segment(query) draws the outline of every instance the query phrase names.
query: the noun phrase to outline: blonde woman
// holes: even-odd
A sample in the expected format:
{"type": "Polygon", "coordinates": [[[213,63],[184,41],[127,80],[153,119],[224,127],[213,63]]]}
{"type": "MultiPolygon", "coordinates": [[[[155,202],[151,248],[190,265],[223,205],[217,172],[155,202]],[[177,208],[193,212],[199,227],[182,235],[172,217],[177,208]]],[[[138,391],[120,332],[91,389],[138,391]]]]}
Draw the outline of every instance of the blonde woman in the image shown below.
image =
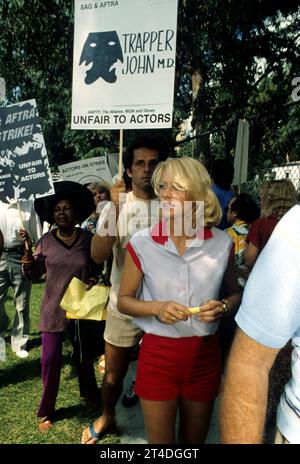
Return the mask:
{"type": "Polygon", "coordinates": [[[222,213],[217,199],[211,188],[211,180],[204,166],[194,158],[168,158],[156,167],[152,180],[154,189],[160,200],[163,218],[161,222],[134,235],[127,246],[127,255],[119,293],[118,308],[120,312],[134,317],[134,323],[144,331],[137,369],[136,392],[140,398],[149,443],[175,443],[175,425],[177,409],[180,413],[180,420],[178,442],[183,443],[204,443],[207,434],[214,402],[219,390],[221,369],[219,347],[216,333],[219,321],[225,312],[235,309],[240,299],[238,286],[235,276],[231,239],[226,233],[214,227],[220,221],[222,213]],[[203,204],[204,224],[197,224],[197,213],[203,204]],[[180,222],[184,225],[181,231],[180,222]]]}
{"type": "Polygon", "coordinates": [[[261,217],[252,223],[247,239],[247,248],[245,254],[245,263],[249,268],[253,267],[258,256],[266,244],[279,220],[289,209],[297,203],[297,192],[292,182],[287,179],[282,179],[278,180],[273,180],[265,182],[260,190],[261,206],[261,217]]]}
{"type": "Polygon", "coordinates": [[[95,208],[91,215],[81,224],[81,228],[89,231],[95,234],[96,232],[96,227],[99,216],[102,210],[106,204],[109,199],[109,185],[104,182],[94,182],[87,185],[87,188],[92,192],[94,200],[95,208]]]}

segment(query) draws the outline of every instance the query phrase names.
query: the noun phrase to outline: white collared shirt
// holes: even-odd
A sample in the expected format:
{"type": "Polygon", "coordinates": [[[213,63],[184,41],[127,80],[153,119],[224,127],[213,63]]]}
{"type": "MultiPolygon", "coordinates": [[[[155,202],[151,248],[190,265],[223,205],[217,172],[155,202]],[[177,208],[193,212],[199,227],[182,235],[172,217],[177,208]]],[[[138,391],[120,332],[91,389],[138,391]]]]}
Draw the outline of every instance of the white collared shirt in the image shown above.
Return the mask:
{"type": "MultiPolygon", "coordinates": [[[[142,230],[134,235],[127,246],[129,252],[134,262],[143,274],[141,285],[137,295],[139,299],[146,301],[173,301],[191,307],[200,306],[203,301],[211,299],[219,299],[219,292],[228,263],[232,242],[228,234],[216,228],[206,229],[204,239],[196,238],[190,244],[183,255],[179,254],[171,238],[163,235],[163,232],[159,230],[160,224],[149,229],[142,230]]],[[[155,317],[151,316],[139,318],[134,318],[133,322],[145,332],[174,338],[211,335],[215,333],[219,322],[209,324],[201,321],[198,314],[191,317],[186,321],[180,321],[172,325],[162,323],[155,317]]]]}
{"type": "Polygon", "coordinates": [[[34,209],[34,204],[33,200],[22,200],[17,202],[7,203],[0,201],[0,229],[2,232],[4,239],[4,247],[11,248],[23,244],[23,241],[19,237],[19,232],[21,228],[25,228],[35,244],[42,234],[42,228],[38,217],[34,209]]]}

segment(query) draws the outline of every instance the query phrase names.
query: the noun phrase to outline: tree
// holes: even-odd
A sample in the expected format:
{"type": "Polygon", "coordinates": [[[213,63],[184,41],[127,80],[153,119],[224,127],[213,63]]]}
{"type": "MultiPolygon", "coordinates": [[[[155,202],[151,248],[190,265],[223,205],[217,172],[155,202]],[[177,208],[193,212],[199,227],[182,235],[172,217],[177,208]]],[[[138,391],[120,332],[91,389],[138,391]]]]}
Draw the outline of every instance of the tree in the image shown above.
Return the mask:
{"type": "MultiPolygon", "coordinates": [[[[238,117],[251,117],[271,106],[281,106],[289,100],[291,91],[290,86],[292,76],[299,75],[299,53],[297,44],[299,9],[294,1],[246,0],[213,0],[202,2],[197,2],[190,0],[182,0],[180,4],[179,17],[177,69],[182,72],[177,74],[177,89],[184,89],[184,100],[177,90],[175,106],[183,110],[176,113],[177,117],[192,112],[194,126],[196,133],[223,128],[219,133],[210,137],[200,138],[199,148],[203,159],[208,163],[216,148],[219,153],[222,145],[224,155],[229,156],[233,153],[238,117]],[[276,91],[271,92],[268,99],[261,101],[261,94],[271,82],[276,83],[276,91]],[[223,144],[220,141],[223,137],[223,144]]],[[[260,146],[255,146],[255,151],[262,151],[261,141],[256,140],[260,146]]]]}
{"type": "MultiPolygon", "coordinates": [[[[287,106],[291,99],[293,77],[300,76],[299,63],[299,8],[293,0],[179,0],[177,49],[173,129],[156,131],[150,130],[172,150],[181,123],[190,116],[196,135],[203,134],[184,154],[195,148],[196,156],[200,154],[208,166],[212,157],[233,156],[238,117],[247,117],[251,122],[251,168],[253,172],[265,157],[274,152],[288,151],[290,159],[299,158],[299,111],[296,106],[287,106]],[[280,117],[283,107],[285,118],[280,117]]],[[[82,158],[93,149],[98,147],[114,152],[118,151],[119,131],[70,130],[73,33],[73,3],[60,0],[45,2],[38,0],[0,0],[0,73],[6,80],[8,101],[13,102],[35,98],[40,112],[41,122],[51,165],[53,166],[82,158]]],[[[135,135],[143,131],[125,131],[124,142],[125,147],[135,135]]]]}

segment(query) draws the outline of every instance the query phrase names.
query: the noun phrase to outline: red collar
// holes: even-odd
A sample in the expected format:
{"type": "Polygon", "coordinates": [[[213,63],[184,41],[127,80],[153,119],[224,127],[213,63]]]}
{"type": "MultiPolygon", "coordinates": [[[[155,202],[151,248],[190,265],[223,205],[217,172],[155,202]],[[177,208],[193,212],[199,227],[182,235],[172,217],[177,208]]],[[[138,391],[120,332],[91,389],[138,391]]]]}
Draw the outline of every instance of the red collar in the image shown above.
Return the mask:
{"type": "MultiPolygon", "coordinates": [[[[166,227],[166,222],[161,222],[159,223],[153,226],[153,227],[150,234],[151,238],[157,243],[163,245],[167,242],[169,237],[168,236],[165,231],[166,227]]],[[[212,229],[206,226],[202,229],[196,233],[196,237],[200,240],[205,240],[209,239],[213,237],[212,229]]]]}

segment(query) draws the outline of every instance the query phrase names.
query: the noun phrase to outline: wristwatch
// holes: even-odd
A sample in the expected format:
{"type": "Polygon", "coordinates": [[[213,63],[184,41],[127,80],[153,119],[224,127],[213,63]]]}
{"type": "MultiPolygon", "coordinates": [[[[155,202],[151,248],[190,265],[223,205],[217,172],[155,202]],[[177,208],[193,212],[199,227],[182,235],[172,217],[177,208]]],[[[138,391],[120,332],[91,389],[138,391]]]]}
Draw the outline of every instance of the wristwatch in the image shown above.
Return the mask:
{"type": "Polygon", "coordinates": [[[225,299],[221,299],[220,302],[221,300],[222,308],[222,312],[225,313],[229,312],[228,301],[225,299]]]}

